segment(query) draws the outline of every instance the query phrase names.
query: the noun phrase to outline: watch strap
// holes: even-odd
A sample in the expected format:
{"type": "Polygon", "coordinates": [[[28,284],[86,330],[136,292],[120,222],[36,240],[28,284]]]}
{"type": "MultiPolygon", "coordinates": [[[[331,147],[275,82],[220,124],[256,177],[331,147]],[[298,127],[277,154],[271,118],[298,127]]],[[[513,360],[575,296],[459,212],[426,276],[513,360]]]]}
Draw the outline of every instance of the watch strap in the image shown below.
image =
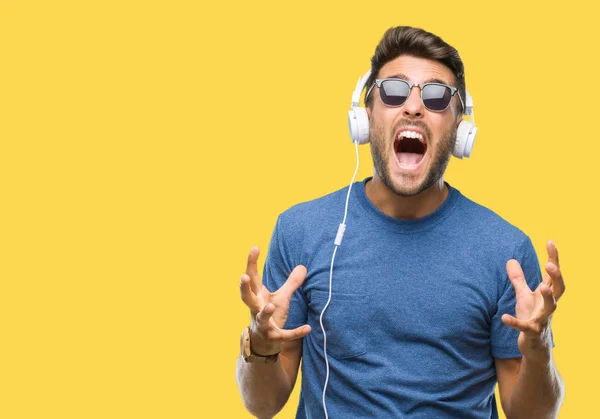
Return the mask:
{"type": "Polygon", "coordinates": [[[261,355],[256,353],[252,353],[251,349],[250,334],[250,327],[248,327],[243,330],[241,340],[241,345],[242,355],[243,359],[247,362],[266,363],[273,363],[277,361],[279,356],[279,352],[275,354],[269,355],[261,355]]]}

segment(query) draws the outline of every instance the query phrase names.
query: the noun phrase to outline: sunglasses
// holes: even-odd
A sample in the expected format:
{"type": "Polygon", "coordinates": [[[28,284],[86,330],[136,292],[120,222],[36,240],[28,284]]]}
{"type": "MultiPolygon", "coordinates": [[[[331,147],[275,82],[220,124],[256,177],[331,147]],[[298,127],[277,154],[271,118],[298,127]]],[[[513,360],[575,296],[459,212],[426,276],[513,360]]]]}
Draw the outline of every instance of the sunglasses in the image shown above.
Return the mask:
{"type": "MultiPolygon", "coordinates": [[[[433,82],[429,83],[417,84],[398,78],[386,78],[382,79],[377,79],[369,89],[365,97],[366,102],[372,90],[376,85],[379,89],[380,97],[383,103],[389,106],[398,107],[404,104],[410,95],[412,88],[416,86],[420,88],[422,103],[428,110],[438,112],[444,111],[450,105],[452,97],[458,92],[457,88],[440,83],[433,82]]],[[[464,111],[464,104],[459,93],[458,96],[464,111]]]]}

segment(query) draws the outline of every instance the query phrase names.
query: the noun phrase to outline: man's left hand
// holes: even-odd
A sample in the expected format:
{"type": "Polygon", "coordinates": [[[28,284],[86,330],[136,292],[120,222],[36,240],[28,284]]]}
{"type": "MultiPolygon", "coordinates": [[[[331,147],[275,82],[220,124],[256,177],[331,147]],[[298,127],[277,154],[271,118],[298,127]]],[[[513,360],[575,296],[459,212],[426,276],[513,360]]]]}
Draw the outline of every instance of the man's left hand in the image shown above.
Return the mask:
{"type": "Polygon", "coordinates": [[[546,247],[548,254],[548,261],[545,266],[546,274],[534,292],[530,289],[525,279],[523,271],[518,261],[512,259],[508,261],[506,267],[509,279],[514,287],[516,295],[516,318],[508,314],[502,316],[503,323],[519,331],[518,347],[524,356],[538,352],[548,352],[552,346],[550,332],[550,320],[557,306],[557,302],[565,291],[565,284],[561,273],[557,248],[552,241],[548,241],[546,247]]]}

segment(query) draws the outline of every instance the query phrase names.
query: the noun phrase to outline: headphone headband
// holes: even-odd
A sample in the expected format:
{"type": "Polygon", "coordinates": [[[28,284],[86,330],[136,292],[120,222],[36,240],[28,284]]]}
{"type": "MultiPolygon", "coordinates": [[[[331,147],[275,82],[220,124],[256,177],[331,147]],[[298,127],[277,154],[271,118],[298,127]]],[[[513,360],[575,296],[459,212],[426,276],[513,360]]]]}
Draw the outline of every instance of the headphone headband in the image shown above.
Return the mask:
{"type": "Polygon", "coordinates": [[[365,75],[361,78],[358,79],[356,87],[354,93],[353,91],[352,99],[351,108],[359,107],[360,97],[361,93],[364,88],[367,81],[371,74],[371,70],[369,69],[365,75]]]}

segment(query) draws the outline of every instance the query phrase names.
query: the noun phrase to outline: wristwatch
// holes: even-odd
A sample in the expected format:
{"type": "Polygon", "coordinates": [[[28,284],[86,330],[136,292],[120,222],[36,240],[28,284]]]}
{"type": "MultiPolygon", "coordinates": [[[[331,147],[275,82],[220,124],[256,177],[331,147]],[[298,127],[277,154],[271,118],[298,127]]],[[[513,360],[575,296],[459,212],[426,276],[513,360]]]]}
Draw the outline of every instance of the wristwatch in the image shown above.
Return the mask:
{"type": "Polygon", "coordinates": [[[267,363],[273,363],[277,361],[279,355],[279,351],[278,353],[266,356],[254,353],[251,352],[250,337],[250,327],[246,327],[242,333],[240,347],[241,345],[241,354],[243,358],[246,362],[267,363]]]}

